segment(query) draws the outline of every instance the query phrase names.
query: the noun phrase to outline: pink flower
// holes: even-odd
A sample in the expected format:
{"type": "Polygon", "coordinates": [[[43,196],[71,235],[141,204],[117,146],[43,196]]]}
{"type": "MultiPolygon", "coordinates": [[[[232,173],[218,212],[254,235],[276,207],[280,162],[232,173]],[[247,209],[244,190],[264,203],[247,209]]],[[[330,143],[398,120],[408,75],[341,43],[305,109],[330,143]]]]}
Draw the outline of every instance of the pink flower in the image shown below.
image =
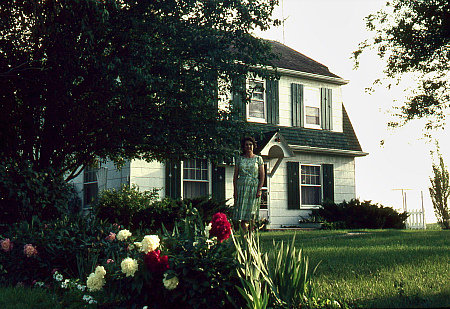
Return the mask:
{"type": "Polygon", "coordinates": [[[160,254],[160,250],[154,250],[156,251],[151,251],[144,255],[144,262],[148,269],[152,272],[158,273],[162,273],[169,269],[168,259],[168,255],[162,256],[160,254]]]}
{"type": "Polygon", "coordinates": [[[7,238],[0,241],[1,248],[4,252],[8,252],[12,250],[13,246],[13,243],[9,240],[11,239],[7,238]]]}
{"type": "Polygon", "coordinates": [[[231,234],[231,225],[227,219],[227,218],[226,214],[218,212],[218,213],[214,214],[212,218],[211,223],[212,224],[210,232],[209,231],[210,236],[213,236],[218,237],[217,238],[220,243],[224,240],[228,239],[231,234]]]}
{"type": "Polygon", "coordinates": [[[107,259],[107,264],[114,263],[114,260],[112,259],[107,259]]]}
{"type": "Polygon", "coordinates": [[[58,270],[59,269],[55,268],[53,269],[52,269],[51,273],[52,275],[56,273],[58,270]]]}
{"type": "Polygon", "coordinates": [[[108,236],[105,237],[106,240],[111,241],[115,240],[116,236],[116,234],[112,232],[110,232],[108,236]]]}
{"type": "Polygon", "coordinates": [[[38,253],[35,247],[32,247],[34,246],[30,244],[26,244],[24,247],[24,253],[27,257],[31,257],[37,255],[38,253]]]}

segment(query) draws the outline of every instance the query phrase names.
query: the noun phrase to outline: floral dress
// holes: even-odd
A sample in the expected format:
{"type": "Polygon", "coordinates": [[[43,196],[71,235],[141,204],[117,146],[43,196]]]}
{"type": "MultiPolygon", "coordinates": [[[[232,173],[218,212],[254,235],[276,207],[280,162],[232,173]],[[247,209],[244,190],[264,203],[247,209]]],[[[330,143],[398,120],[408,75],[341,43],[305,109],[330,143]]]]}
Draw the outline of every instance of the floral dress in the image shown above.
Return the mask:
{"type": "Polygon", "coordinates": [[[242,220],[247,221],[258,218],[260,202],[261,198],[256,197],[259,181],[259,168],[263,163],[262,157],[255,155],[254,157],[250,158],[238,156],[236,161],[236,165],[238,169],[238,177],[236,185],[237,192],[234,207],[233,220],[242,220]]]}

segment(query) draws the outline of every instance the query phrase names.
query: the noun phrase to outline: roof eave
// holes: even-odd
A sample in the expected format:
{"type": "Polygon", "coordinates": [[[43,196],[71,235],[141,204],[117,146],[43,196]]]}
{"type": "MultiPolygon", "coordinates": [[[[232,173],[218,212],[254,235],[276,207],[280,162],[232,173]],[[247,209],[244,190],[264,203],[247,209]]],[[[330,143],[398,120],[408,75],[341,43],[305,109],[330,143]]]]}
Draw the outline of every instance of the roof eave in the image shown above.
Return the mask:
{"type": "Polygon", "coordinates": [[[346,156],[359,157],[368,156],[366,155],[370,154],[362,151],[348,150],[338,149],[324,148],[307,146],[295,145],[289,144],[289,146],[292,150],[297,151],[307,152],[322,153],[338,155],[346,156]]]}
{"type": "Polygon", "coordinates": [[[334,84],[340,85],[344,85],[349,83],[349,81],[341,78],[331,77],[332,76],[327,76],[311,73],[304,72],[278,67],[276,70],[281,74],[290,76],[299,77],[311,80],[328,82],[334,84]]]}

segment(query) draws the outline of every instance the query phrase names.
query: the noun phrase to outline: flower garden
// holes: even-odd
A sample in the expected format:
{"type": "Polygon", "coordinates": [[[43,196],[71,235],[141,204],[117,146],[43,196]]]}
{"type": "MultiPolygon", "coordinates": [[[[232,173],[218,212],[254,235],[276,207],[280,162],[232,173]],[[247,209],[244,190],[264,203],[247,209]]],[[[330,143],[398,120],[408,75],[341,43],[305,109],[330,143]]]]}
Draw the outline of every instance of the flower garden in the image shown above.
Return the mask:
{"type": "Polygon", "coordinates": [[[93,216],[84,217],[79,215],[65,216],[57,220],[43,221],[35,218],[30,222],[23,221],[9,226],[0,236],[1,251],[0,256],[1,285],[13,287],[23,286],[35,289],[45,289],[61,301],[67,294],[71,294],[71,306],[78,308],[89,306],[103,308],[298,308],[321,306],[325,308],[343,306],[338,302],[318,299],[312,288],[312,278],[307,261],[293,246],[280,247],[281,256],[270,256],[261,252],[258,233],[234,232],[225,212],[216,212],[208,219],[201,215],[197,208],[189,205],[183,216],[177,219],[169,231],[164,225],[159,229],[152,231],[144,227],[129,229],[117,223],[110,223],[93,216]],[[272,269],[268,264],[276,260],[278,266],[272,269]],[[286,285],[291,285],[292,289],[286,289],[286,285]]]}

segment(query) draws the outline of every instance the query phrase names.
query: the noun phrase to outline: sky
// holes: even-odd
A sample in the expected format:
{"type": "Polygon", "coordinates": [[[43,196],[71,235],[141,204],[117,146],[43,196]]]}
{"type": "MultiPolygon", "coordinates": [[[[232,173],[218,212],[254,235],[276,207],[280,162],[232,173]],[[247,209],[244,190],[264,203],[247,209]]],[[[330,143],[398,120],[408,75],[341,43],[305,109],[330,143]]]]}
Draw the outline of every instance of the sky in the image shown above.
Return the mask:
{"type": "MultiPolygon", "coordinates": [[[[366,88],[371,86],[374,80],[381,77],[384,64],[373,51],[361,55],[359,70],[354,70],[354,64],[351,58],[352,52],[357,49],[358,43],[374,35],[366,31],[364,18],[384,7],[385,0],[281,0],[274,13],[274,17],[284,20],[284,32],[282,26],[263,32],[256,32],[257,36],[278,41],[327,66],[331,72],[349,81],[343,88],[343,101],[363,150],[369,153],[367,157],[356,158],[356,196],[363,200],[368,200],[399,210],[403,209],[402,188],[406,195],[407,210],[422,209],[422,192],[427,224],[436,221],[428,189],[430,185],[429,178],[432,174],[432,158],[430,151],[435,150],[435,144],[424,136],[423,121],[415,121],[403,127],[394,129],[388,127],[387,123],[392,120],[393,106],[398,106],[406,95],[403,90],[412,87],[411,80],[404,76],[400,86],[389,90],[381,86],[371,93],[367,92],[366,88]]],[[[440,148],[446,162],[450,165],[450,142],[443,138],[450,128],[433,132],[433,136],[439,140],[440,148]]]]}

